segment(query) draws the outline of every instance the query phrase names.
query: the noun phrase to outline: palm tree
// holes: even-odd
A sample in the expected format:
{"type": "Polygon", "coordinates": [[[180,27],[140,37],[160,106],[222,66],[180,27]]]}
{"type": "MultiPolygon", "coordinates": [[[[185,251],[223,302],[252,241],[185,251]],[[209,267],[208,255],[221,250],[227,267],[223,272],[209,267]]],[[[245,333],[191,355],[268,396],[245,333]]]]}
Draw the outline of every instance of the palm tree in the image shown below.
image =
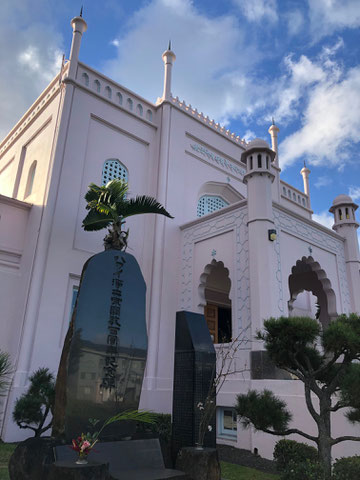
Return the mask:
{"type": "Polygon", "coordinates": [[[121,229],[125,222],[125,218],[135,215],[149,213],[161,214],[171,218],[173,218],[166,210],[156,199],[144,195],[128,199],[126,197],[128,190],[128,184],[120,179],[113,179],[104,186],[99,186],[93,183],[89,184],[89,189],[85,196],[87,203],[86,209],[89,211],[82,224],[85,231],[96,231],[107,227],[109,233],[105,236],[104,241],[105,250],[111,248],[123,250],[127,247],[127,241],[129,230],[125,231],[121,229]]]}

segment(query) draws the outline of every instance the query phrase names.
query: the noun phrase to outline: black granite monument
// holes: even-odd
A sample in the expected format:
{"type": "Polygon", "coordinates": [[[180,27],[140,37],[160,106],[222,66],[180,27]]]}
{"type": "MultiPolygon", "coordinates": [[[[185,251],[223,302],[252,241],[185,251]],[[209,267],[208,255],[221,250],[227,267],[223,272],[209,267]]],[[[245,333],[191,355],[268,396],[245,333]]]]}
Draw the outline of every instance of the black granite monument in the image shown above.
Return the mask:
{"type": "MultiPolygon", "coordinates": [[[[67,385],[64,391],[64,432],[66,440],[70,441],[83,432],[88,432],[89,418],[100,419],[100,425],[108,418],[122,411],[138,409],[147,353],[147,334],[145,316],[145,300],[146,286],[138,263],[132,255],[118,250],[107,250],[90,258],[84,266],[77,300],[73,316],[73,326],[69,351],[61,361],[66,363],[67,367],[65,377],[61,377],[61,381],[67,385]]],[[[130,435],[133,427],[132,423],[121,422],[110,425],[103,435],[118,436],[130,435]]],[[[60,365],[59,374],[63,375],[60,365]]]]}
{"type": "MultiPolygon", "coordinates": [[[[175,353],[173,399],[173,425],[172,438],[173,456],[176,457],[178,451],[183,447],[194,446],[198,441],[198,434],[201,411],[198,407],[199,402],[204,403],[216,373],[216,354],[204,315],[183,311],[176,313],[175,353]]],[[[212,429],[206,433],[203,446],[212,448],[216,447],[216,424],[215,415],[210,424],[212,429]]]]}

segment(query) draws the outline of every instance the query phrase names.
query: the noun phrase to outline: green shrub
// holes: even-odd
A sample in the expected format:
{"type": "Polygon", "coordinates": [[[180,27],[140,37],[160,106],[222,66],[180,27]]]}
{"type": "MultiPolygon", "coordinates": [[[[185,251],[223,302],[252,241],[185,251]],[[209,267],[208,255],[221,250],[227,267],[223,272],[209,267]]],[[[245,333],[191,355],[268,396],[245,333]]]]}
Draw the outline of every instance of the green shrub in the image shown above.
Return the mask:
{"type": "Polygon", "coordinates": [[[333,467],[333,480],[360,480],[360,456],[351,456],[353,457],[341,458],[336,460],[333,467]]]}
{"type": "Polygon", "coordinates": [[[288,440],[282,439],[276,443],[273,454],[276,464],[278,471],[284,471],[290,462],[298,463],[302,463],[308,460],[312,463],[316,463],[318,460],[318,454],[317,449],[311,446],[292,440],[288,440]]]}
{"type": "Polygon", "coordinates": [[[160,439],[166,442],[170,442],[171,438],[172,425],[171,422],[171,414],[156,413],[154,416],[154,423],[148,425],[142,424],[137,425],[137,431],[144,432],[150,432],[159,436],[160,439]]]}
{"type": "Polygon", "coordinates": [[[317,461],[311,461],[307,459],[301,462],[290,461],[285,468],[279,480],[325,480],[325,474],[324,469],[321,463],[317,461]]]}

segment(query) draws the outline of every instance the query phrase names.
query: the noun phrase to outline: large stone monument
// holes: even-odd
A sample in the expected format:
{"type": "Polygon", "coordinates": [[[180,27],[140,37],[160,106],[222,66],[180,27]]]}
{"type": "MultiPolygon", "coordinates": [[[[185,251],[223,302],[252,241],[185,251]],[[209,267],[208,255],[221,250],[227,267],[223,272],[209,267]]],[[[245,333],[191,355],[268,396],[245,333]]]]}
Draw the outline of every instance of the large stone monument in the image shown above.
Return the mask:
{"type": "MultiPolygon", "coordinates": [[[[53,434],[65,436],[67,441],[88,430],[89,418],[99,419],[100,423],[121,411],[138,409],[147,354],[147,336],[145,314],[145,300],[146,286],[139,266],[134,256],[119,250],[107,250],[90,258],[84,266],[77,300],[68,334],[64,346],[57,379],[53,434]]],[[[104,432],[105,436],[126,436],[132,433],[133,424],[124,422],[111,424],[104,432]]]]}
{"type": "MultiPolygon", "coordinates": [[[[176,313],[175,353],[173,399],[173,426],[172,437],[173,456],[175,457],[181,448],[194,446],[198,441],[199,425],[202,413],[201,409],[198,407],[199,403],[204,404],[207,397],[216,372],[216,355],[207,324],[203,315],[191,312],[182,311],[176,313]]],[[[203,446],[215,448],[216,444],[215,414],[210,423],[210,431],[206,433],[203,446]]]]}

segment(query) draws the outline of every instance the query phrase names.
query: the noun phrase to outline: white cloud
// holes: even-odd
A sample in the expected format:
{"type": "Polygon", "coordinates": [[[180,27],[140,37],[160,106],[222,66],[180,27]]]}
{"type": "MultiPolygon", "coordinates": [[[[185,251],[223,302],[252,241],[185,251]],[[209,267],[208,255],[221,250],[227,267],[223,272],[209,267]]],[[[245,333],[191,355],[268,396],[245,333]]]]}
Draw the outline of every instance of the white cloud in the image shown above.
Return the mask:
{"type": "Polygon", "coordinates": [[[349,196],[355,201],[360,199],[360,187],[356,186],[351,186],[349,189],[349,196]]]}
{"type": "Polygon", "coordinates": [[[264,21],[276,22],[278,19],[277,8],[277,4],[276,0],[233,0],[236,5],[240,8],[244,16],[251,22],[255,22],[259,23],[264,21]]]}
{"type": "Polygon", "coordinates": [[[320,176],[314,184],[315,187],[318,188],[331,185],[333,183],[333,179],[331,177],[324,175],[326,176],[320,176]]]}
{"type": "Polygon", "coordinates": [[[304,18],[302,12],[299,10],[293,10],[285,13],[284,16],[286,20],[287,24],[288,33],[292,36],[298,34],[301,30],[304,24],[304,18]]]}
{"type": "Polygon", "coordinates": [[[172,93],[211,117],[225,124],[241,114],[250,115],[265,101],[267,89],[260,81],[254,80],[251,76],[251,72],[256,62],[260,61],[263,56],[248,39],[235,16],[226,15],[215,17],[209,17],[199,11],[190,0],[154,0],[133,14],[126,28],[121,31],[117,37],[119,43],[116,58],[106,62],[103,69],[106,74],[144,96],[154,101],[162,94],[163,76],[163,62],[160,56],[167,46],[168,39],[172,39],[172,47],[177,56],[173,69],[172,86],[172,93]]]}
{"type": "Polygon", "coordinates": [[[312,218],[314,221],[319,223],[326,227],[331,229],[334,223],[334,218],[332,214],[330,214],[327,210],[321,212],[318,214],[313,213],[312,218]]]}
{"type": "Polygon", "coordinates": [[[255,132],[252,132],[254,131],[248,129],[245,133],[243,137],[243,139],[247,142],[251,141],[252,139],[256,138],[256,136],[255,132]]]}
{"type": "Polygon", "coordinates": [[[356,28],[360,26],[360,4],[359,0],[308,0],[309,6],[309,15],[312,35],[316,40],[326,35],[329,35],[345,28],[356,28]]]}
{"type": "Polygon", "coordinates": [[[275,117],[278,122],[285,121],[296,114],[296,110],[302,97],[306,92],[308,87],[324,79],[326,75],[323,68],[310,60],[304,55],[301,56],[298,62],[293,61],[292,56],[289,56],[285,58],[284,62],[287,69],[287,75],[280,80],[278,87],[278,101],[279,103],[275,113],[275,117]]]}
{"type": "Polygon", "coordinates": [[[13,2],[9,0],[2,0],[2,14],[0,18],[0,103],[1,107],[0,128],[0,139],[2,139],[28,108],[51,79],[59,71],[61,59],[61,50],[62,39],[56,32],[51,21],[51,6],[44,0],[13,2]],[[40,17],[43,23],[38,22],[40,17]]]}
{"type": "Polygon", "coordinates": [[[329,79],[316,85],[309,94],[309,101],[303,117],[302,128],[286,138],[280,145],[280,161],[283,167],[292,164],[299,158],[305,156],[315,165],[331,165],[343,169],[346,163],[352,161],[350,146],[359,142],[360,120],[360,66],[348,71],[344,79],[338,82],[333,82],[329,79]]]}
{"type": "Polygon", "coordinates": [[[110,44],[116,47],[119,47],[120,45],[120,43],[118,39],[112,39],[114,40],[110,41],[110,44]]]}

